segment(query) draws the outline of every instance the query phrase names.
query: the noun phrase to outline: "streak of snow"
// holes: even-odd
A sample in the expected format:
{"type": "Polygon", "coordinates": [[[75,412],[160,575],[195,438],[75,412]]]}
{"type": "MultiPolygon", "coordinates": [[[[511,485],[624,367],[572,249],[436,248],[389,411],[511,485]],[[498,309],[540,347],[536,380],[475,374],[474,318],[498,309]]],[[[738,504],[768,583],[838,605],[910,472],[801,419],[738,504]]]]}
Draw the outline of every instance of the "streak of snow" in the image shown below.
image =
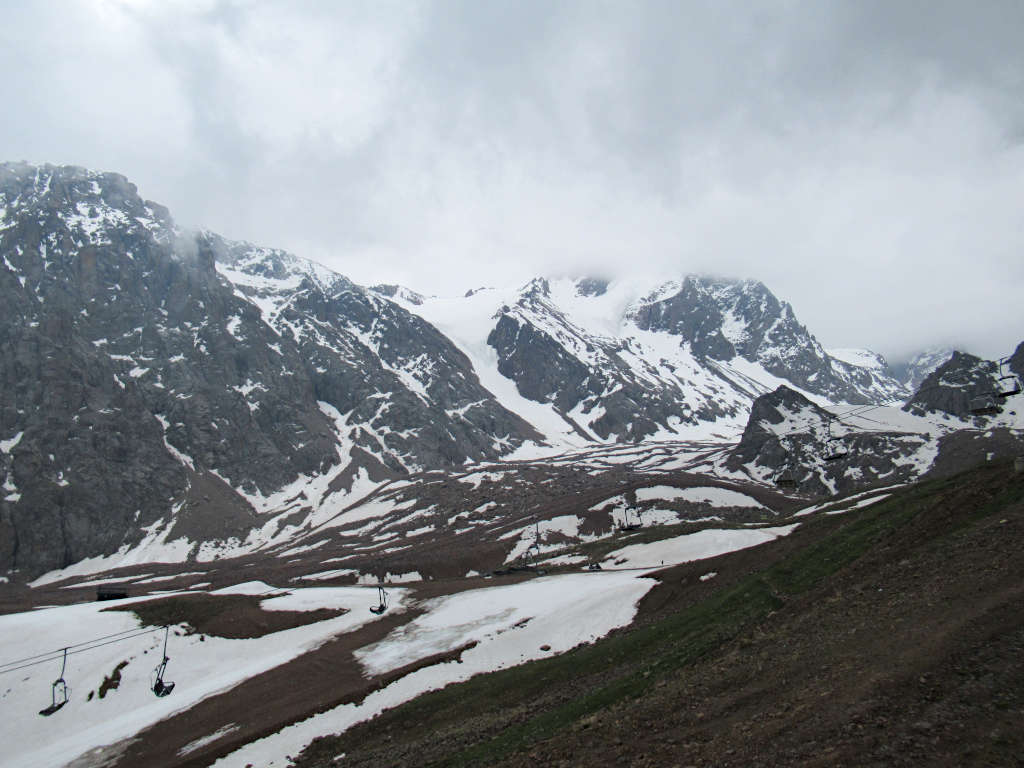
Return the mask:
{"type": "Polygon", "coordinates": [[[715,506],[753,507],[761,509],[766,507],[749,495],[732,490],[716,487],[694,487],[682,489],[666,486],[655,486],[636,490],[638,501],[660,500],[665,501],[675,501],[679,500],[705,503],[715,506]]]}
{"type": "MultiPolygon", "coordinates": [[[[49,702],[50,684],[60,668],[59,651],[55,652],[52,663],[31,667],[5,681],[5,696],[28,705],[6,708],[0,726],[4,764],[24,768],[49,768],[70,763],[88,751],[129,738],[158,721],[187,710],[200,701],[313,650],[331,638],[378,619],[365,608],[368,589],[353,593],[348,612],[338,617],[252,639],[232,640],[209,636],[179,634],[171,627],[168,676],[177,684],[172,697],[154,698],[150,689],[150,675],[163,643],[162,627],[151,633],[69,656],[64,676],[73,692],[60,714],[60,727],[55,730],[53,720],[39,717],[36,710],[49,702]],[[103,698],[86,696],[97,689],[120,661],[130,662],[121,669],[121,685],[103,698]]],[[[84,603],[0,616],[0,637],[4,638],[5,657],[18,658],[38,655],[41,648],[61,646],[87,638],[103,637],[140,628],[137,618],[129,612],[105,610],[149,598],[145,597],[99,603],[84,603]]],[[[406,609],[400,589],[395,590],[389,613],[406,609]]],[[[342,601],[335,596],[323,594],[332,606],[341,607],[342,601]]],[[[295,598],[301,604],[308,595],[295,598]]]]}
{"type": "Polygon", "coordinates": [[[637,568],[658,567],[663,564],[675,564],[710,558],[730,552],[758,545],[789,534],[798,524],[770,528],[746,529],[706,529],[694,533],[650,543],[631,545],[609,553],[606,558],[620,567],[637,568]]]}
{"type": "Polygon", "coordinates": [[[519,584],[464,592],[425,603],[427,614],[392,632],[385,640],[357,652],[357,657],[370,674],[378,674],[431,654],[448,652],[475,640],[479,644],[461,654],[461,660],[432,665],[405,676],[370,695],[358,704],[347,704],[312,717],[252,743],[214,763],[215,768],[242,768],[247,765],[284,766],[287,755],[294,755],[317,736],[345,731],[349,727],[425,692],[487,672],[520,664],[529,660],[569,650],[580,643],[592,641],[632,621],[637,603],[655,582],[631,574],[597,572],[541,578],[519,584]]]}

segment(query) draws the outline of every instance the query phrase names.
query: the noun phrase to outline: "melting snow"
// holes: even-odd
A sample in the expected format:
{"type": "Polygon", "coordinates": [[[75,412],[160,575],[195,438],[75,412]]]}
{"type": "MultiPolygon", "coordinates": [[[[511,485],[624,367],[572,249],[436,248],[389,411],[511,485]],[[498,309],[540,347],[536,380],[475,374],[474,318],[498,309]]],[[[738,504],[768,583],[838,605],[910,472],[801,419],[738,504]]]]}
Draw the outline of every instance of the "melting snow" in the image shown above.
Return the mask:
{"type": "Polygon", "coordinates": [[[681,489],[669,486],[655,486],[636,490],[638,501],[660,500],[665,501],[675,501],[679,500],[706,503],[715,506],[767,508],[751,496],[733,490],[715,487],[701,487],[681,489]]]}
{"type": "Polygon", "coordinates": [[[580,643],[592,641],[633,620],[637,603],[656,582],[625,573],[596,572],[541,578],[518,584],[470,591],[425,602],[427,614],[392,632],[385,640],[356,653],[360,662],[371,675],[399,667],[427,655],[454,650],[472,640],[479,644],[461,654],[461,660],[432,665],[405,676],[368,696],[362,703],[343,705],[288,727],[264,739],[258,740],[214,763],[217,768],[243,768],[247,765],[282,766],[317,736],[339,732],[423,693],[479,674],[520,664],[526,661],[569,650],[580,643]]]}
{"type": "Polygon", "coordinates": [[[798,524],[770,528],[746,529],[707,529],[691,534],[649,543],[631,545],[607,554],[606,561],[613,561],[618,567],[639,568],[650,568],[705,559],[761,544],[792,532],[798,524]]]}

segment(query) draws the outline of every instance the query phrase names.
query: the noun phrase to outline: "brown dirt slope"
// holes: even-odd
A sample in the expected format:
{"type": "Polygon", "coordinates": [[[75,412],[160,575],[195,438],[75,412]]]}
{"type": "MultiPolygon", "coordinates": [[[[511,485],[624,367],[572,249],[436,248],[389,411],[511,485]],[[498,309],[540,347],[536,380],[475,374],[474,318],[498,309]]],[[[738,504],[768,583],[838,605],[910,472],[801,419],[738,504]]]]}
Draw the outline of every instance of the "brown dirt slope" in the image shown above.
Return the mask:
{"type": "Polygon", "coordinates": [[[534,768],[539,765],[708,766],[855,765],[1024,766],[1024,477],[1003,462],[910,487],[877,504],[840,515],[811,517],[786,540],[694,565],[669,569],[642,604],[637,623],[600,642],[557,657],[488,675],[424,696],[339,736],[315,741],[296,762],[302,768],[329,766],[497,765],[534,768]],[[714,569],[719,575],[703,583],[698,576],[714,569]]]}
{"type": "Polygon", "coordinates": [[[213,595],[204,593],[178,595],[122,605],[105,610],[135,613],[144,625],[155,626],[185,624],[195,633],[227,638],[255,638],[276,632],[326,620],[344,614],[344,610],[319,609],[314,611],[266,611],[261,608],[262,595],[213,595]]]}

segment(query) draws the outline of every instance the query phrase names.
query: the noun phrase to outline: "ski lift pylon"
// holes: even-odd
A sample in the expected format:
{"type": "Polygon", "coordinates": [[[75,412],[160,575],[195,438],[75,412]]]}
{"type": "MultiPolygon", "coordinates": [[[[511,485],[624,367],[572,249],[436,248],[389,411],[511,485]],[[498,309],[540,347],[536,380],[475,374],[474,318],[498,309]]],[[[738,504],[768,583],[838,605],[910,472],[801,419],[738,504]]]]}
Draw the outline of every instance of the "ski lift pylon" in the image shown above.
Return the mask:
{"type": "Polygon", "coordinates": [[[43,716],[49,716],[53,714],[63,707],[69,701],[69,695],[68,688],[64,679],[64,674],[66,667],[67,648],[64,647],[61,673],[57,680],[53,682],[51,689],[51,704],[38,712],[43,716]]]}

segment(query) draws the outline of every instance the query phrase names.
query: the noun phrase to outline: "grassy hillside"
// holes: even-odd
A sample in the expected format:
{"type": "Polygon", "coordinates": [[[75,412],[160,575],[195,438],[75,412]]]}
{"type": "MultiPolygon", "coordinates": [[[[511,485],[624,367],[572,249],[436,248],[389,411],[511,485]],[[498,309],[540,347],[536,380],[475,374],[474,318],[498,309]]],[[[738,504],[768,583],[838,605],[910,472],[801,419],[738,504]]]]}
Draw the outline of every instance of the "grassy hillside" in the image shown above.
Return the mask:
{"type": "Polygon", "coordinates": [[[811,517],[791,536],[750,550],[662,571],[632,627],[561,656],[480,677],[419,698],[337,737],[319,738],[296,761],[300,767],[410,765],[467,766],[606,765],[1019,765],[1024,748],[1024,481],[1006,462],[910,487],[879,503],[840,515],[811,517]]]}

